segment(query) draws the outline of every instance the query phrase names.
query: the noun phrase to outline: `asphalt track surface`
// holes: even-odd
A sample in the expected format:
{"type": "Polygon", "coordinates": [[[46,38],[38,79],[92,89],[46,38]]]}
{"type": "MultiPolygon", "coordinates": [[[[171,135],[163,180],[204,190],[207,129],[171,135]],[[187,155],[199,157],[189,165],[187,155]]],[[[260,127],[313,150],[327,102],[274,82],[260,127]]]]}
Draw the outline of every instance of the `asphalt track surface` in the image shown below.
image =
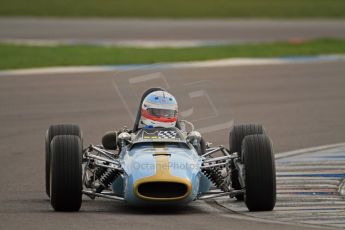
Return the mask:
{"type": "MultiPolygon", "coordinates": [[[[86,198],[79,213],[54,213],[44,192],[44,134],[49,125],[59,123],[79,123],[84,132],[84,143],[99,143],[102,135],[106,130],[117,129],[124,125],[132,125],[131,116],[128,112],[136,109],[139,96],[146,87],[159,85],[168,87],[180,102],[181,110],[186,118],[194,120],[197,127],[209,127],[235,120],[236,123],[257,122],[264,124],[274,143],[275,151],[279,152],[345,141],[345,76],[345,62],[333,62],[331,63],[320,63],[233,67],[169,69],[156,70],[146,69],[116,73],[91,73],[14,76],[0,76],[0,149],[1,153],[0,182],[0,229],[175,229],[250,229],[261,230],[308,229],[312,227],[260,222],[251,220],[222,208],[213,203],[197,202],[179,209],[139,209],[122,203],[105,200],[90,201],[86,198]]],[[[228,145],[228,129],[221,125],[215,131],[204,134],[211,143],[228,145]]]]}
{"type": "Polygon", "coordinates": [[[79,43],[112,43],[140,41],[140,43],[147,41],[158,42],[176,41],[178,42],[189,41],[220,42],[264,42],[319,38],[330,37],[341,38],[345,38],[345,20],[244,20],[166,20],[130,19],[81,19],[27,18],[0,18],[0,40],[54,40],[62,42],[79,43]]]}
{"type": "Polygon", "coordinates": [[[343,190],[345,190],[344,184],[345,170],[345,143],[341,144],[329,145],[315,148],[310,148],[299,150],[298,154],[294,151],[276,155],[277,195],[277,201],[274,210],[270,212],[248,212],[243,202],[232,202],[227,198],[221,198],[215,200],[220,205],[243,215],[255,216],[259,219],[269,219],[277,221],[311,224],[324,227],[329,226],[341,228],[345,228],[345,203],[343,190]]]}

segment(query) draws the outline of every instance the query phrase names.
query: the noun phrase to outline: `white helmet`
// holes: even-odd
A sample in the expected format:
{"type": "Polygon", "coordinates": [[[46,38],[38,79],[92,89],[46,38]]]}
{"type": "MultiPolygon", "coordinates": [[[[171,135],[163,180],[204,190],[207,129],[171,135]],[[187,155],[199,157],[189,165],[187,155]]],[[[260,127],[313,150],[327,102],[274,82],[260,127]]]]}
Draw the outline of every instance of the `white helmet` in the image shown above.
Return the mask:
{"type": "Polygon", "coordinates": [[[141,123],[147,126],[158,127],[166,127],[164,128],[175,127],[177,119],[178,107],[176,100],[170,93],[163,91],[154,91],[146,96],[141,106],[141,123]]]}

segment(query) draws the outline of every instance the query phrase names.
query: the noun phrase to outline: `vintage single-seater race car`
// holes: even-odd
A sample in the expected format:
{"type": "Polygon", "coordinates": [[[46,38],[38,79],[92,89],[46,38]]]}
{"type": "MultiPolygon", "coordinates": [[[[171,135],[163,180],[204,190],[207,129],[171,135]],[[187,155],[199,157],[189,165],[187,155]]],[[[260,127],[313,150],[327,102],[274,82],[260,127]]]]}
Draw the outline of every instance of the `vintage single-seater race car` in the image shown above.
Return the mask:
{"type": "MultiPolygon", "coordinates": [[[[132,205],[183,205],[193,201],[214,198],[224,196],[244,201],[250,211],[268,211],[274,209],[276,198],[276,179],[274,158],[271,141],[261,125],[252,124],[242,125],[236,125],[230,130],[229,143],[230,149],[223,146],[211,147],[194,128],[191,123],[183,120],[176,122],[176,127],[165,128],[161,127],[139,127],[141,109],[139,109],[133,129],[124,128],[120,130],[107,132],[102,139],[102,145],[90,145],[84,149],[82,133],[78,126],[63,124],[50,126],[47,131],[45,143],[46,147],[46,192],[50,199],[52,207],[57,211],[78,211],[81,206],[83,194],[93,199],[99,197],[122,201],[132,205]]],[[[145,92],[141,101],[150,93],[162,88],[152,88],[145,92]]]]}

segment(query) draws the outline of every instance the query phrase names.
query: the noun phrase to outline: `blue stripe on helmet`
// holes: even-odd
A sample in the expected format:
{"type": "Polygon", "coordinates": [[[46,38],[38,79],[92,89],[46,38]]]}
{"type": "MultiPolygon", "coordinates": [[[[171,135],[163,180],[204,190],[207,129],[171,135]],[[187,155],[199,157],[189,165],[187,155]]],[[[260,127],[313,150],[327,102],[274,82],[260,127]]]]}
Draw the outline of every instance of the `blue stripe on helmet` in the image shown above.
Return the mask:
{"type": "Polygon", "coordinates": [[[161,104],[166,105],[176,104],[176,102],[174,98],[170,97],[165,97],[153,95],[149,95],[147,99],[148,102],[154,103],[158,104],[157,103],[161,104]]]}

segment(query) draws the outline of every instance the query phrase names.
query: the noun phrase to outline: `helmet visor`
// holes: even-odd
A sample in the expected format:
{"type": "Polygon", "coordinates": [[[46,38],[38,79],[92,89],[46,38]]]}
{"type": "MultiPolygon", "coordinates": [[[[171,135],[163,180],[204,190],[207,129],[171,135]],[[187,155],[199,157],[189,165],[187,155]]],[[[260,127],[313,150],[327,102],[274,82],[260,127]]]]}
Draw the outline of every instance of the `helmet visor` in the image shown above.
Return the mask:
{"type": "Polygon", "coordinates": [[[149,113],[149,114],[158,118],[175,118],[177,114],[177,111],[176,110],[162,109],[150,108],[147,110],[149,113]]]}

